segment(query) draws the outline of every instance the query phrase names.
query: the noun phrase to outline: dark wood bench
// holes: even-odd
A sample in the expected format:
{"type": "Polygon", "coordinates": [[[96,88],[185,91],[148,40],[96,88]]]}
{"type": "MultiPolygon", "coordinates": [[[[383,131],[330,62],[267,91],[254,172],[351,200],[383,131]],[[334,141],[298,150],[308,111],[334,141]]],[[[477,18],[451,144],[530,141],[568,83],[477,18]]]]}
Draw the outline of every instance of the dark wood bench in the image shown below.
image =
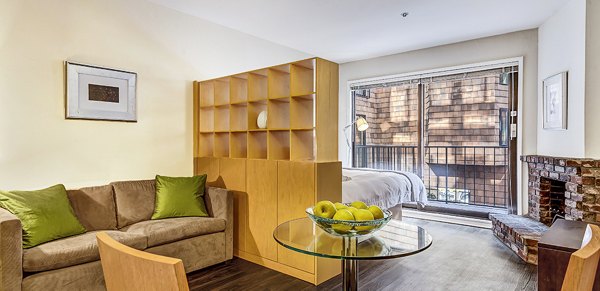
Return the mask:
{"type": "MultiPolygon", "coordinates": [[[[544,233],[538,243],[538,291],[560,291],[571,254],[580,248],[587,223],[579,221],[571,221],[559,219],[544,233]]],[[[600,272],[597,272],[593,291],[594,290],[600,291],[600,272]]]]}

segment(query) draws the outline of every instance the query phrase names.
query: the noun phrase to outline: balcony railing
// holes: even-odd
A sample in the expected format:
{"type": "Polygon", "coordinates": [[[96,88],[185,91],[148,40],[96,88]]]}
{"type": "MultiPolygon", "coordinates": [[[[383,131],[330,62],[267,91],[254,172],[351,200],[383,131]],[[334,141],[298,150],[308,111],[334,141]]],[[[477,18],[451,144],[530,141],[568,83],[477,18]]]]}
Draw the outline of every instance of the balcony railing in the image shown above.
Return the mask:
{"type": "Polygon", "coordinates": [[[508,166],[509,156],[508,147],[496,146],[425,146],[421,156],[419,147],[415,146],[385,145],[355,145],[353,155],[353,167],[369,168],[411,172],[422,178],[428,192],[428,199],[450,203],[460,203],[505,208],[509,191],[508,174],[508,166]]]}

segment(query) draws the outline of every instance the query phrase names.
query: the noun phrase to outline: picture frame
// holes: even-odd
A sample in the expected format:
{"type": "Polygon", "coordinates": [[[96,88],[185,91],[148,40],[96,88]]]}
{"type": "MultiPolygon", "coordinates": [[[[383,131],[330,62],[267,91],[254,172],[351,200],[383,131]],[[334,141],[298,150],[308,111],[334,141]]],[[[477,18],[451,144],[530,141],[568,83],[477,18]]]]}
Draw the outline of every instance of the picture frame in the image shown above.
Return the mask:
{"type": "Polygon", "coordinates": [[[66,61],[66,110],[65,117],[68,119],[81,119],[137,122],[137,101],[136,97],[137,77],[136,73],[101,67],[66,61]]]}
{"type": "Polygon", "coordinates": [[[543,129],[552,130],[567,130],[568,104],[568,72],[565,71],[549,77],[543,80],[543,129]]]}

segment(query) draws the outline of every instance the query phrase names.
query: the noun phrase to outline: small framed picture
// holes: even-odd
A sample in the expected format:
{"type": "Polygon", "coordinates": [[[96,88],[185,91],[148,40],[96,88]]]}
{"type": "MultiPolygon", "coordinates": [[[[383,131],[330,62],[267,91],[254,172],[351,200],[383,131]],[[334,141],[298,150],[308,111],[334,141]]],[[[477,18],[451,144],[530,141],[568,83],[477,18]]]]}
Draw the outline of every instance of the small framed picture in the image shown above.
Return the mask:
{"type": "Polygon", "coordinates": [[[70,62],[66,62],[66,76],[67,80],[66,105],[66,119],[73,119],[109,120],[135,122],[137,121],[136,104],[136,88],[137,74],[135,73],[81,64],[70,62]]]}
{"type": "Polygon", "coordinates": [[[543,129],[560,130],[567,130],[567,117],[568,101],[567,97],[568,87],[568,75],[566,71],[547,78],[543,82],[543,129]]]}

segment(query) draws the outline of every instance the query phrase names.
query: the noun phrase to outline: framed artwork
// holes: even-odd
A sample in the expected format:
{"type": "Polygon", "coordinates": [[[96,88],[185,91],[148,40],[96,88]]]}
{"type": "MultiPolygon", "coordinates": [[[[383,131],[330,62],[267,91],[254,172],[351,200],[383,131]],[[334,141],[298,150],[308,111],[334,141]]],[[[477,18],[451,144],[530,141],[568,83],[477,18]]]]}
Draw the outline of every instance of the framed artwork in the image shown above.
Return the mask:
{"type": "Polygon", "coordinates": [[[543,82],[543,129],[562,130],[567,130],[567,107],[568,109],[567,98],[568,86],[567,81],[568,79],[567,72],[563,72],[547,78],[543,82]]]}
{"type": "Polygon", "coordinates": [[[87,65],[70,62],[66,62],[66,76],[67,80],[66,105],[66,119],[83,119],[137,122],[136,101],[136,88],[137,74],[135,73],[87,65]]]}

